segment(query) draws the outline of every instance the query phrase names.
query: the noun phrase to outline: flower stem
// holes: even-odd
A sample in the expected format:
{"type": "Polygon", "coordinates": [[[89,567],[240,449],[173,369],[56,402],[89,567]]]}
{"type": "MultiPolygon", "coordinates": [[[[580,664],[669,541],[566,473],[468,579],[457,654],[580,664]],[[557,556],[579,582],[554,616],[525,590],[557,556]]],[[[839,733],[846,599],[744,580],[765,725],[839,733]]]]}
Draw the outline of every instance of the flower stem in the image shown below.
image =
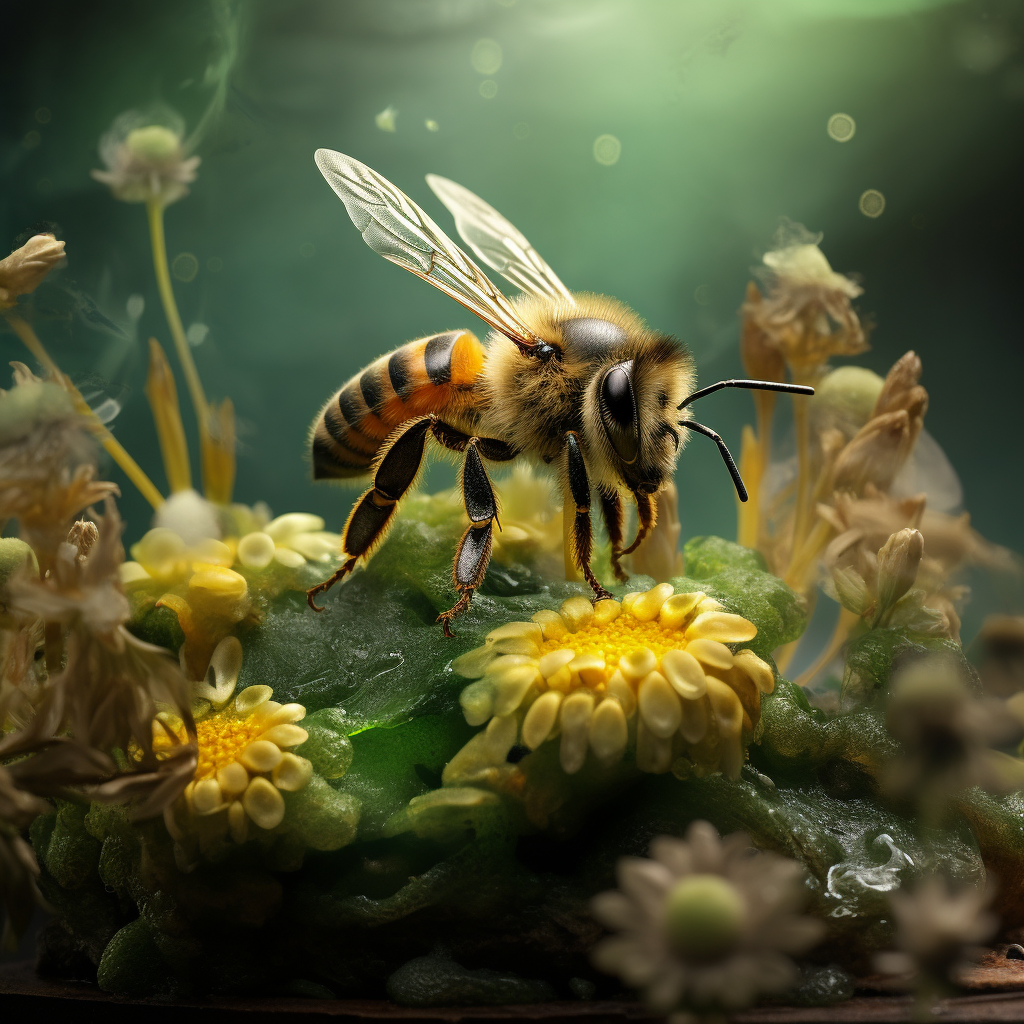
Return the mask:
{"type": "Polygon", "coordinates": [[[852,628],[859,620],[859,616],[855,613],[841,607],[833,634],[827,645],[815,660],[795,681],[796,685],[803,687],[807,686],[821,670],[831,662],[848,638],[852,628]]]}
{"type": "Polygon", "coordinates": [[[183,327],[173,292],[168,265],[164,231],[163,206],[157,199],[150,199],[146,204],[155,274],[165,314],[178,357],[182,367],[196,416],[200,439],[201,454],[205,462],[208,449],[208,408],[205,394],[183,327]]]}
{"type": "Polygon", "coordinates": [[[807,527],[809,497],[811,484],[808,418],[806,401],[799,400],[798,396],[793,396],[793,415],[796,441],[798,465],[797,488],[795,503],[795,516],[793,530],[792,551],[797,552],[801,547],[807,527]]]}
{"type": "Polygon", "coordinates": [[[143,470],[107,429],[88,405],[78,390],[62,372],[48,354],[32,328],[23,318],[10,311],[5,311],[5,317],[16,334],[56,383],[69,393],[78,412],[89,419],[91,428],[104,448],[153,508],[157,509],[163,504],[164,498],[143,470]]]}

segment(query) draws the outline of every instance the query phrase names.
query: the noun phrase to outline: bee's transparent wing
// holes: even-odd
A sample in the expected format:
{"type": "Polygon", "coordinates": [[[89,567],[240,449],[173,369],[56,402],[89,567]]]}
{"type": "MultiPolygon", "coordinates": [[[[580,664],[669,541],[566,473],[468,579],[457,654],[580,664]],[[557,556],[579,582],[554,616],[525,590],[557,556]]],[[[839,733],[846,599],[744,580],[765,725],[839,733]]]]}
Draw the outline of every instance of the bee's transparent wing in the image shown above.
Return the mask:
{"type": "Polygon", "coordinates": [[[570,292],[517,228],[492,207],[473,193],[457,183],[441,176],[431,174],[426,176],[428,185],[453,215],[458,232],[476,256],[522,291],[537,296],[574,302],[570,292]]]}
{"type": "Polygon", "coordinates": [[[511,303],[461,249],[411,200],[395,186],[363,163],[336,151],[318,149],[314,160],[327,181],[342,200],[351,219],[369,246],[390,261],[404,267],[449,295],[520,346],[531,347],[538,341],[520,319],[511,303]]]}

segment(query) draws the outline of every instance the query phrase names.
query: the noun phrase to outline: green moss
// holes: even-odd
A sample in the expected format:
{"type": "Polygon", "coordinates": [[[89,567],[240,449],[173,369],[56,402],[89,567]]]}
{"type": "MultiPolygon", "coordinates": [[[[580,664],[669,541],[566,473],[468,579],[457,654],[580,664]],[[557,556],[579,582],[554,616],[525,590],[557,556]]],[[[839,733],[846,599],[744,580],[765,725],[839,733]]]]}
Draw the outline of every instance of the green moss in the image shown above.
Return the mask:
{"type": "Polygon", "coordinates": [[[418,1007],[525,1004],[554,1000],[556,991],[546,982],[521,978],[514,974],[485,969],[469,970],[443,956],[433,955],[416,958],[408,962],[392,974],[387,980],[387,992],[390,998],[401,1006],[418,1007]]]}

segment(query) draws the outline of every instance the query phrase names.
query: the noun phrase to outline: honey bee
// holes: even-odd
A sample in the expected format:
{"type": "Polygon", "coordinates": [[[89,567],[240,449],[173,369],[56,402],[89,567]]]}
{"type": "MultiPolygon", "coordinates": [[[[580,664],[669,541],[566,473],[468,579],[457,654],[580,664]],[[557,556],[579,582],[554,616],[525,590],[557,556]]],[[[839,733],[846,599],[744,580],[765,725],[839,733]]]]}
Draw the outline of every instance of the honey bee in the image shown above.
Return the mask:
{"type": "Polygon", "coordinates": [[[329,579],[308,590],[309,606],[320,611],[315,599],[370,558],[395,519],[399,503],[417,478],[428,442],[462,455],[461,486],[469,525],[457,546],[452,573],[457,602],[437,617],[448,637],[452,619],[467,609],[487,570],[499,508],[484,464],[529,457],[555,468],[571,522],[572,557],[598,599],[610,596],[592,572],[591,497],[596,491],[610,540],[612,569],[619,580],[627,579],[620,559],[638,546],[656,522],[655,493],[672,475],[689,432],[704,434],[716,443],[743,501],[747,494],[732,456],[718,433],[690,419],[689,404],[724,387],[753,388],[811,394],[811,388],[774,382],[729,379],[695,392],[694,360],[681,343],[648,327],[629,307],[609,296],[570,292],[519,231],[487,203],[453,181],[429,174],[427,184],[453,215],[458,232],[479,260],[511,282],[522,294],[512,301],[500,292],[473,260],[400,190],[363,163],[335,151],[319,149],[314,160],[370,248],[448,294],[494,329],[484,345],[469,330],[452,330],[410,342],[382,356],[352,378],[322,407],[309,436],[314,477],[345,480],[372,475],[374,481],[353,506],[343,532],[343,563],[329,579]],[[624,497],[635,502],[638,512],[637,538],[623,549],[624,497]]]}

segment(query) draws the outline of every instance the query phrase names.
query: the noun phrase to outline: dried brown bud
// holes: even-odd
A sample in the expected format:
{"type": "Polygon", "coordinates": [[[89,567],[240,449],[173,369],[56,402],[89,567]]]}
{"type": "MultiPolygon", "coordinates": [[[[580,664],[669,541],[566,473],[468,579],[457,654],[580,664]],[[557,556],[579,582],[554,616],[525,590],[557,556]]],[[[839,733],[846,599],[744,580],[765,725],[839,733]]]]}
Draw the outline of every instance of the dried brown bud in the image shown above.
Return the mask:
{"type": "Polygon", "coordinates": [[[833,485],[835,490],[861,494],[870,483],[883,492],[888,491],[896,475],[910,454],[915,439],[909,415],[904,409],[873,418],[859,431],[839,455],[836,461],[833,485]]]}
{"type": "Polygon", "coordinates": [[[97,526],[94,522],[81,520],[74,523],[68,535],[68,543],[77,548],[79,559],[84,560],[96,542],[99,535],[97,526]]]}
{"type": "Polygon", "coordinates": [[[884,616],[914,585],[924,551],[924,537],[917,529],[906,528],[891,535],[878,554],[878,588],[880,612],[884,616]]]}
{"type": "Polygon", "coordinates": [[[34,291],[57,263],[64,259],[65,242],[56,240],[53,234],[45,233],[32,236],[27,242],[0,262],[0,308],[12,306],[19,295],[28,294],[34,291]]]}
{"type": "Polygon", "coordinates": [[[742,308],[743,322],[741,342],[741,355],[745,370],[751,378],[782,382],[785,378],[785,362],[781,352],[757,322],[756,313],[762,301],[761,293],[753,282],[748,282],[745,302],[742,308]]]}

